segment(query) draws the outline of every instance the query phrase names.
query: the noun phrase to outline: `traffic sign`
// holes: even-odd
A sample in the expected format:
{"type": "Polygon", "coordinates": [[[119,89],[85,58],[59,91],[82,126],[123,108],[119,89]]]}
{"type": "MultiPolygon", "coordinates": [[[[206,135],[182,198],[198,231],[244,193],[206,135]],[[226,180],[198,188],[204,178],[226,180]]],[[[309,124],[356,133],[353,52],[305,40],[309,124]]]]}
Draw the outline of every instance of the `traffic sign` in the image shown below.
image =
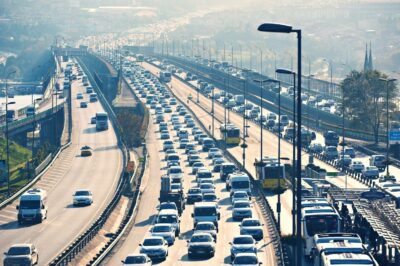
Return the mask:
{"type": "Polygon", "coordinates": [[[400,131],[390,131],[389,134],[389,140],[392,141],[400,141],[400,131]]]}

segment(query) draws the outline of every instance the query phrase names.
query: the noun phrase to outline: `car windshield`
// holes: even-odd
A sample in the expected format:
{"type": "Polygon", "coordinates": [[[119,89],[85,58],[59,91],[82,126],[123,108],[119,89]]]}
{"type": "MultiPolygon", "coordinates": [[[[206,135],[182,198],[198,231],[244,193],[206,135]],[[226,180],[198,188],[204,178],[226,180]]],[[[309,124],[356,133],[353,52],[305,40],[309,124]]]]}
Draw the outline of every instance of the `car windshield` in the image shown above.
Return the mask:
{"type": "Polygon", "coordinates": [[[250,206],[251,205],[247,202],[237,202],[234,204],[234,208],[249,208],[250,206]]]}
{"type": "Polygon", "coordinates": [[[252,244],[254,243],[254,239],[251,237],[236,237],[233,242],[233,244],[252,244]]]}
{"type": "Polygon", "coordinates": [[[159,224],[160,223],[169,223],[167,224],[176,223],[177,221],[177,217],[174,215],[159,215],[157,220],[159,224]]]}
{"type": "Polygon", "coordinates": [[[137,264],[146,263],[146,258],[143,256],[130,256],[126,258],[124,263],[127,264],[137,264]]]}
{"type": "Polygon", "coordinates": [[[75,194],[75,196],[89,196],[90,194],[90,192],[88,191],[76,191],[75,194]]]}
{"type": "Polygon", "coordinates": [[[11,255],[15,256],[20,255],[26,255],[30,254],[30,248],[28,247],[12,247],[8,250],[7,255],[11,255]]]}
{"type": "Polygon", "coordinates": [[[169,232],[171,231],[171,227],[167,225],[163,226],[165,225],[161,226],[154,226],[152,232],[169,232]]]}
{"type": "Polygon", "coordinates": [[[22,200],[21,202],[20,200],[20,204],[19,208],[22,209],[39,209],[40,207],[40,201],[36,200],[22,200]]]}
{"type": "Polygon", "coordinates": [[[163,245],[163,240],[161,239],[145,239],[143,243],[143,246],[156,246],[163,245]]]}
{"type": "Polygon", "coordinates": [[[212,189],[213,187],[213,185],[208,183],[203,184],[205,183],[201,184],[200,188],[203,189],[212,189]]]}
{"type": "Polygon", "coordinates": [[[203,196],[203,200],[206,201],[213,201],[217,199],[216,195],[212,194],[206,194],[203,196]]]}
{"type": "Polygon", "coordinates": [[[248,196],[246,192],[238,192],[234,193],[234,198],[237,199],[243,198],[247,198],[248,196]]]}
{"type": "Polygon", "coordinates": [[[173,203],[163,203],[162,205],[161,203],[160,210],[163,209],[172,209],[176,210],[176,205],[173,203]]]}
{"type": "Polygon", "coordinates": [[[211,223],[207,223],[201,224],[201,223],[196,226],[196,230],[215,230],[215,226],[211,223]]]}
{"type": "Polygon", "coordinates": [[[217,211],[216,208],[217,207],[204,207],[200,208],[195,208],[194,213],[195,216],[215,216],[217,211]]]}
{"type": "Polygon", "coordinates": [[[249,181],[245,180],[247,181],[236,181],[232,182],[232,188],[237,189],[245,189],[249,188],[250,184],[249,181]]]}
{"type": "Polygon", "coordinates": [[[258,262],[257,258],[252,256],[239,256],[235,258],[234,263],[236,265],[240,265],[257,264],[258,262]]]}
{"type": "Polygon", "coordinates": [[[190,242],[212,242],[212,239],[210,235],[195,235],[191,238],[190,242]]]}
{"type": "Polygon", "coordinates": [[[170,174],[173,174],[182,173],[182,169],[177,167],[176,168],[174,167],[175,168],[170,168],[169,171],[170,174]]]}
{"type": "Polygon", "coordinates": [[[246,220],[242,222],[242,225],[245,226],[260,226],[260,221],[256,220],[246,220]]]}
{"type": "Polygon", "coordinates": [[[189,189],[188,194],[197,194],[201,193],[201,190],[199,189],[189,189]]]}

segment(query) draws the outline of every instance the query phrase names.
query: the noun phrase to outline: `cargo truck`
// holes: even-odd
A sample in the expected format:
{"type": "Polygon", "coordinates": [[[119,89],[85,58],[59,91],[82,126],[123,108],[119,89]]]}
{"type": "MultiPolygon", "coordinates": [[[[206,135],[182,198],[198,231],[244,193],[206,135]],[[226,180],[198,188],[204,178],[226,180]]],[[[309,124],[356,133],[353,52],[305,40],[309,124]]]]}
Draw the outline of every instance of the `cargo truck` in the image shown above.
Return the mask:
{"type": "Polygon", "coordinates": [[[179,216],[184,211],[185,205],[184,197],[182,189],[177,189],[179,190],[173,189],[171,188],[172,180],[169,175],[163,175],[161,178],[161,185],[159,201],[160,203],[165,202],[173,202],[177,205],[179,216]]]}

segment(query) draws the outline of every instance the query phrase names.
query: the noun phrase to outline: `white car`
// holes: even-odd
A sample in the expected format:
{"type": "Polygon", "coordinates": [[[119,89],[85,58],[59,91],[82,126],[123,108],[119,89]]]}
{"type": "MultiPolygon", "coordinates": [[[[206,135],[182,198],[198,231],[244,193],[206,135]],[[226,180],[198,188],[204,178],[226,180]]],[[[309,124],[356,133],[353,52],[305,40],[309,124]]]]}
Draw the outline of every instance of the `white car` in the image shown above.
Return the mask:
{"type": "Polygon", "coordinates": [[[73,204],[74,206],[81,205],[91,205],[93,202],[93,198],[92,194],[89,190],[85,189],[79,189],[81,190],[77,190],[73,195],[73,204]]]}
{"type": "Polygon", "coordinates": [[[130,254],[132,255],[128,255],[125,259],[121,261],[123,264],[123,266],[140,266],[138,265],[145,266],[151,266],[152,264],[152,262],[150,258],[145,254],[130,254]]]}
{"type": "Polygon", "coordinates": [[[232,195],[231,200],[233,205],[236,201],[241,201],[245,200],[249,201],[249,197],[246,191],[235,191],[232,195]]]}
{"type": "Polygon", "coordinates": [[[241,266],[239,265],[246,266],[258,266],[261,264],[258,258],[255,254],[243,253],[242,253],[237,254],[237,255],[232,263],[233,266],[241,266]]]}
{"type": "Polygon", "coordinates": [[[161,224],[155,224],[150,231],[152,236],[160,236],[164,238],[167,242],[169,246],[170,245],[174,244],[175,240],[175,231],[174,227],[170,224],[165,224],[159,223],[161,224]]]}
{"type": "Polygon", "coordinates": [[[379,169],[375,166],[367,166],[362,172],[363,176],[366,178],[375,179],[379,177],[379,169]]]}
{"type": "Polygon", "coordinates": [[[251,218],[252,216],[252,210],[250,204],[251,203],[247,200],[238,200],[233,204],[232,217],[233,220],[241,220],[245,218],[251,218]]]}
{"type": "Polygon", "coordinates": [[[205,221],[206,222],[198,222],[195,228],[194,229],[194,234],[199,233],[207,233],[211,235],[216,242],[217,238],[217,234],[218,230],[213,222],[209,222],[205,221]]]}
{"type": "Polygon", "coordinates": [[[140,252],[141,254],[145,254],[153,260],[151,261],[160,260],[165,260],[168,255],[168,245],[167,241],[165,241],[163,237],[162,237],[156,236],[158,237],[146,237],[140,245],[140,252]]]}
{"type": "Polygon", "coordinates": [[[260,221],[259,219],[253,218],[247,218],[243,219],[240,225],[240,234],[243,235],[251,235],[254,239],[258,241],[262,239],[263,239],[264,235],[263,234],[263,225],[260,221]]]}
{"type": "Polygon", "coordinates": [[[240,235],[242,236],[238,236],[234,237],[233,241],[229,243],[231,246],[230,252],[231,254],[230,256],[232,261],[234,260],[236,256],[240,253],[244,253],[248,254],[248,253],[252,254],[256,254],[257,252],[256,242],[252,236],[250,235],[240,235]]]}
{"type": "Polygon", "coordinates": [[[10,247],[8,251],[4,253],[5,257],[4,255],[3,266],[22,265],[34,265],[38,264],[39,257],[38,252],[36,248],[33,244],[15,244],[10,247]],[[23,264],[21,263],[24,262],[23,264]]]}
{"type": "Polygon", "coordinates": [[[362,172],[365,168],[364,164],[360,161],[352,161],[349,167],[352,171],[357,172],[362,172]]]}

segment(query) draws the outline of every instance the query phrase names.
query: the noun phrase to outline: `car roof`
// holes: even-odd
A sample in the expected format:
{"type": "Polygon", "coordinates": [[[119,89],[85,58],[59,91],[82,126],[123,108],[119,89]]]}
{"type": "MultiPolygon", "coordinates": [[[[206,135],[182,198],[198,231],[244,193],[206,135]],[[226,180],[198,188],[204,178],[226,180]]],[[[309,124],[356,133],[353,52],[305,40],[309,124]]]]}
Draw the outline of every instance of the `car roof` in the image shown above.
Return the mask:
{"type": "Polygon", "coordinates": [[[10,247],[10,248],[19,247],[29,247],[30,248],[34,245],[32,244],[27,243],[24,243],[20,244],[15,244],[10,247]]]}

